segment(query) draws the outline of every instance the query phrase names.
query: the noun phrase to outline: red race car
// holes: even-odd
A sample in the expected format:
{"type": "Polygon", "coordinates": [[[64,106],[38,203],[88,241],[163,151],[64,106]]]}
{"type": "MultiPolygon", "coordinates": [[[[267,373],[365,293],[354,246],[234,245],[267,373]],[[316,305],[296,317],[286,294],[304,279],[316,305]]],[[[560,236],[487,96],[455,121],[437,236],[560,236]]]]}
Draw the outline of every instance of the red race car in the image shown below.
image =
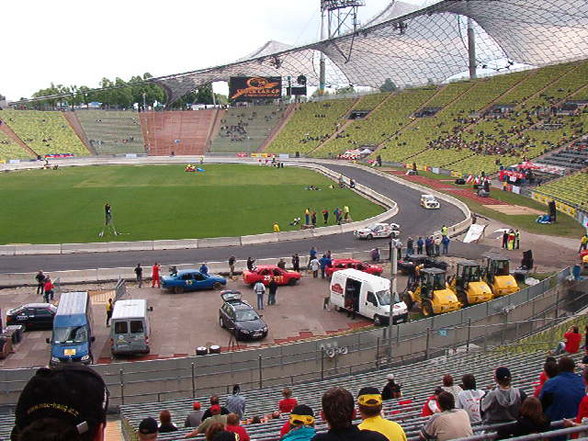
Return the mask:
{"type": "Polygon", "coordinates": [[[379,276],[383,272],[383,268],[379,265],[376,265],[364,262],[354,259],[332,259],[332,266],[326,268],[326,274],[329,278],[335,272],[339,270],[351,268],[368,273],[374,275],[379,276]]]}
{"type": "Polygon", "coordinates": [[[279,285],[295,285],[301,279],[301,274],[297,272],[293,271],[284,270],[274,265],[258,265],[253,271],[243,270],[243,279],[245,283],[252,286],[260,280],[266,287],[269,283],[271,278],[274,277],[279,285]]]}

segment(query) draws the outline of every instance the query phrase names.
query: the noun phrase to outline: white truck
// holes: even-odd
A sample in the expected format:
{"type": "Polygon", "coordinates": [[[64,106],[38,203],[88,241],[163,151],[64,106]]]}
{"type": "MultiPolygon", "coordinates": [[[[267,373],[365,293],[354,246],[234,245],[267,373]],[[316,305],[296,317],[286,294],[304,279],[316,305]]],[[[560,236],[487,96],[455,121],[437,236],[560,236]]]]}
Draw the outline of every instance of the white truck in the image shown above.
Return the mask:
{"type": "Polygon", "coordinates": [[[408,321],[408,310],[406,304],[398,299],[398,295],[393,299],[390,291],[391,281],[385,278],[369,274],[353,269],[345,269],[334,273],[330,283],[330,292],[329,303],[337,310],[344,310],[355,313],[374,320],[374,324],[378,326],[389,323],[390,309],[392,304],[392,317],[393,323],[408,321]]]}

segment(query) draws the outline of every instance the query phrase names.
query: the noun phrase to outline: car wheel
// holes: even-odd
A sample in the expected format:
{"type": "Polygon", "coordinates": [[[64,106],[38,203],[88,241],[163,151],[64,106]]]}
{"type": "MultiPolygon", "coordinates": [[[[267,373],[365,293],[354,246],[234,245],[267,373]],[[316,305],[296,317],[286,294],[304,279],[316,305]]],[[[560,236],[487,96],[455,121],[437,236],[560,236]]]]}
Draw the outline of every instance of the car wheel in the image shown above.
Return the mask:
{"type": "Polygon", "coordinates": [[[214,282],[212,286],[212,288],[216,290],[220,290],[222,287],[222,283],[218,282],[214,282]]]}
{"type": "Polygon", "coordinates": [[[366,237],[366,239],[370,240],[373,239],[373,235],[372,234],[368,234],[366,237]]]}
{"type": "Polygon", "coordinates": [[[219,325],[221,328],[225,328],[224,322],[221,316],[219,316],[219,325]]]}
{"type": "Polygon", "coordinates": [[[427,300],[423,302],[422,307],[422,312],[423,316],[428,317],[430,317],[434,315],[432,303],[429,301],[427,300]]]}
{"type": "Polygon", "coordinates": [[[184,292],[184,288],[180,286],[176,286],[173,288],[173,292],[177,294],[183,293],[184,292]]]}
{"type": "Polygon", "coordinates": [[[298,279],[293,278],[289,280],[288,285],[293,286],[297,284],[298,280],[298,279]]]}
{"type": "Polygon", "coordinates": [[[381,316],[376,314],[374,317],[374,325],[377,326],[382,326],[383,324],[383,320],[381,316]]]}

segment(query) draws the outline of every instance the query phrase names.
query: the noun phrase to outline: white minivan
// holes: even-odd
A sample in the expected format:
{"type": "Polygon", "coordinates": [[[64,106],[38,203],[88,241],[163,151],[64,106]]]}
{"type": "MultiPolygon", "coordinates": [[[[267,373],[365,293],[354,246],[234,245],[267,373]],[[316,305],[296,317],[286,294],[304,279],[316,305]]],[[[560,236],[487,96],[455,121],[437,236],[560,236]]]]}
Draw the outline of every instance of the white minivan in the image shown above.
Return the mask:
{"type": "MultiPolygon", "coordinates": [[[[337,310],[344,310],[351,311],[374,320],[375,325],[389,324],[390,308],[393,299],[390,291],[391,281],[385,278],[369,274],[353,269],[346,269],[333,273],[330,285],[330,295],[329,302],[337,310]]],[[[397,293],[392,307],[393,323],[408,321],[408,312],[406,304],[398,299],[397,293]]]]}
{"type": "Polygon", "coordinates": [[[153,309],[147,307],[147,301],[144,299],[132,299],[128,300],[120,300],[114,303],[113,314],[111,320],[111,350],[113,355],[149,354],[150,350],[149,344],[150,332],[150,328],[148,312],[153,309]]]}

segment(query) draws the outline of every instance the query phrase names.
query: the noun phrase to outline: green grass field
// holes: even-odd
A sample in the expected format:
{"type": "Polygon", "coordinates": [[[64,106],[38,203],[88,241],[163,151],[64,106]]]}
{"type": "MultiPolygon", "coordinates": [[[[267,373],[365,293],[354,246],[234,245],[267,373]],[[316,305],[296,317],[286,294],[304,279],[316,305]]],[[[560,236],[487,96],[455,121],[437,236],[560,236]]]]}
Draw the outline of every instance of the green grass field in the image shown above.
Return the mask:
{"type": "Polygon", "coordinates": [[[4,202],[0,221],[0,243],[56,243],[221,237],[237,236],[271,232],[273,222],[277,221],[283,231],[295,229],[287,224],[295,217],[304,218],[304,210],[308,207],[317,211],[317,226],[323,225],[320,211],[326,207],[331,213],[329,225],[334,225],[333,209],[347,205],[354,220],[364,219],[382,213],[384,209],[347,189],[328,189],[333,182],[321,175],[308,170],[291,167],[280,169],[259,166],[206,164],[204,173],[185,173],[183,165],[137,166],[109,166],[65,167],[58,170],[34,170],[7,173],[0,175],[0,198],[4,202]],[[107,201],[112,205],[113,219],[120,236],[109,234],[100,239],[98,235],[104,224],[104,205],[107,201]],[[308,184],[320,187],[321,191],[304,190],[308,184]]]}

